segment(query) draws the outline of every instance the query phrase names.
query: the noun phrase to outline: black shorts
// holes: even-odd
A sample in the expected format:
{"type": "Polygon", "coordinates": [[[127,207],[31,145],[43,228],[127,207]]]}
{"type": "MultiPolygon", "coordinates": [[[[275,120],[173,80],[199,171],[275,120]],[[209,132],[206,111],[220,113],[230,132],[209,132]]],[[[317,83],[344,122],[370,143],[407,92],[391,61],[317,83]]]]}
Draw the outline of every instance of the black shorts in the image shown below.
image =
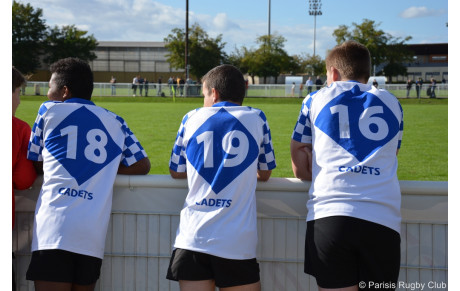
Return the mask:
{"type": "Polygon", "coordinates": [[[191,281],[214,280],[217,287],[222,288],[251,284],[256,283],[260,280],[260,274],[259,265],[256,259],[238,260],[227,259],[203,253],[181,249],[175,249],[172,254],[166,278],[175,281],[184,280],[191,281]]]}
{"type": "Polygon", "coordinates": [[[26,274],[26,279],[33,281],[42,281],[61,282],[72,283],[80,285],[90,285],[96,282],[100,276],[100,271],[102,263],[102,259],[94,257],[75,253],[63,250],[55,249],[50,250],[41,250],[33,252],[30,264],[26,274]]]}
{"type": "Polygon", "coordinates": [[[379,224],[356,218],[344,216],[333,216],[307,222],[307,230],[305,244],[305,257],[304,272],[315,277],[318,285],[323,288],[343,288],[360,284],[360,290],[373,290],[372,286],[377,287],[381,290],[394,290],[397,286],[400,264],[400,234],[394,230],[379,224]]]}

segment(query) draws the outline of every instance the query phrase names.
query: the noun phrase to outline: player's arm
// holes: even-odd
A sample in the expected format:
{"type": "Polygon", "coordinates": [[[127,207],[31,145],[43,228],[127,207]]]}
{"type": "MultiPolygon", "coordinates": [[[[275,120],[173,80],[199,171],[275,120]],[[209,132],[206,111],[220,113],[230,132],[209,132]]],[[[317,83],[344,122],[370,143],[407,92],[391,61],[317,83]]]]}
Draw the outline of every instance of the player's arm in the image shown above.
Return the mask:
{"type": "Polygon", "coordinates": [[[290,150],[291,148],[291,158],[292,168],[294,176],[302,180],[306,180],[311,181],[312,179],[312,145],[303,143],[291,139],[290,150]]]}
{"type": "Polygon", "coordinates": [[[14,188],[19,190],[23,190],[31,187],[37,175],[32,161],[26,159],[26,155],[22,155],[18,160],[15,165],[12,169],[12,177],[14,188]]]}
{"type": "Polygon", "coordinates": [[[40,175],[44,174],[43,167],[43,161],[33,161],[33,165],[37,174],[40,175]]]}
{"type": "Polygon", "coordinates": [[[117,174],[128,175],[145,175],[149,173],[151,165],[148,157],[146,157],[129,166],[127,166],[122,163],[120,163],[117,174]]]}
{"type": "Polygon", "coordinates": [[[172,178],[177,179],[186,179],[187,177],[187,172],[177,172],[171,169],[169,169],[170,174],[172,178]]]}
{"type": "Polygon", "coordinates": [[[257,170],[257,180],[260,181],[265,181],[269,180],[269,179],[271,175],[272,170],[257,170]]]}

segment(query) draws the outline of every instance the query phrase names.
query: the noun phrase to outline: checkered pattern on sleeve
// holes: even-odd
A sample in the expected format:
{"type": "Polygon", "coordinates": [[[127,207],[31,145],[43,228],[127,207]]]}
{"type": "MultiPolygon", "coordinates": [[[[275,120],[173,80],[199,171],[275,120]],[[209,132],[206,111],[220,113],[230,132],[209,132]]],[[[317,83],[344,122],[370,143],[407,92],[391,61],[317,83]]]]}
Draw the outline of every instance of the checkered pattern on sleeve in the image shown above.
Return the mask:
{"type": "Polygon", "coordinates": [[[312,143],[312,136],[310,116],[310,108],[312,99],[310,94],[304,99],[299,115],[298,120],[296,124],[292,135],[292,139],[299,142],[304,143],[312,143]]]}
{"type": "Polygon", "coordinates": [[[134,134],[130,129],[124,119],[117,115],[113,113],[115,117],[121,124],[121,129],[125,135],[125,139],[122,153],[121,162],[126,166],[130,166],[143,158],[147,157],[147,154],[134,134]]]}
{"type": "Polygon", "coordinates": [[[43,161],[42,152],[44,145],[43,135],[44,121],[44,116],[48,109],[55,105],[58,101],[48,101],[43,103],[40,107],[35,121],[32,130],[28,146],[27,159],[35,161],[43,161]]]}
{"type": "Polygon", "coordinates": [[[260,116],[264,122],[263,129],[264,136],[263,143],[260,148],[259,152],[258,163],[258,170],[273,170],[276,166],[275,156],[272,141],[270,129],[265,115],[261,110],[259,116],[260,116]]]}
{"type": "Polygon", "coordinates": [[[195,113],[198,109],[195,109],[186,114],[183,118],[177,134],[175,142],[173,147],[169,164],[170,169],[176,172],[186,172],[186,158],[185,147],[183,143],[183,139],[185,128],[185,124],[191,114],[195,113]]]}

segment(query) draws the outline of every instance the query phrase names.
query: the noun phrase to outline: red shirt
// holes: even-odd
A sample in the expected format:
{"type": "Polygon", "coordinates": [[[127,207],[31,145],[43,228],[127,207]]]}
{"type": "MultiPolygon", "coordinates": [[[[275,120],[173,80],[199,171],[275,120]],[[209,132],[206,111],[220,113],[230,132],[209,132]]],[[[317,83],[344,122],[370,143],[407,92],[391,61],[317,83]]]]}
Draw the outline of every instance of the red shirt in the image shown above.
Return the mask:
{"type": "Polygon", "coordinates": [[[14,228],[15,216],[15,202],[14,189],[21,190],[29,188],[33,183],[36,177],[36,173],[32,161],[27,159],[27,151],[31,130],[29,125],[25,122],[13,116],[12,119],[12,182],[13,190],[12,196],[13,218],[12,222],[14,228]]]}

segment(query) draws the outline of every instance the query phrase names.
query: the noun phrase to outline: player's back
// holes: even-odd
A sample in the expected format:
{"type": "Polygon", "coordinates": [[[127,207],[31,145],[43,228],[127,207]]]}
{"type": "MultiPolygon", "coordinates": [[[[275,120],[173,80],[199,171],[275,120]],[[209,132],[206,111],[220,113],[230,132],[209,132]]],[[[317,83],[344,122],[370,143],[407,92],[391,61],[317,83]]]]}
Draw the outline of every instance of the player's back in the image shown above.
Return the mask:
{"type": "Polygon", "coordinates": [[[245,106],[238,106],[229,102],[220,102],[211,107],[206,107],[190,112],[185,116],[177,137],[171,160],[170,169],[184,171],[180,159],[184,154],[186,158],[186,169],[189,185],[189,190],[181,217],[188,217],[181,220],[175,243],[175,247],[193,250],[233,259],[254,258],[257,239],[255,192],[257,181],[257,168],[271,170],[275,165],[268,124],[261,110],[245,106]]]}
{"type": "Polygon", "coordinates": [[[360,218],[380,223],[399,230],[399,214],[400,192],[397,176],[397,162],[396,153],[400,146],[403,126],[403,119],[402,109],[397,99],[390,93],[370,85],[350,81],[348,82],[335,82],[312,96],[309,107],[314,152],[312,169],[315,180],[309,192],[312,196],[307,205],[309,210],[314,208],[315,219],[323,216],[352,214],[360,218]],[[377,213],[383,213],[379,219],[377,213]]]}
{"type": "MultiPolygon", "coordinates": [[[[37,161],[43,161],[44,179],[36,209],[36,218],[34,228],[33,250],[57,248],[102,258],[106,231],[111,209],[113,183],[122,159],[134,159],[133,155],[142,152],[146,155],[134,136],[121,118],[85,99],[73,98],[63,102],[46,102],[42,104],[32,131],[29,147],[28,158],[37,161]],[[85,244],[82,240],[90,242],[85,244]]],[[[127,165],[133,164],[130,160],[127,165]]]]}

